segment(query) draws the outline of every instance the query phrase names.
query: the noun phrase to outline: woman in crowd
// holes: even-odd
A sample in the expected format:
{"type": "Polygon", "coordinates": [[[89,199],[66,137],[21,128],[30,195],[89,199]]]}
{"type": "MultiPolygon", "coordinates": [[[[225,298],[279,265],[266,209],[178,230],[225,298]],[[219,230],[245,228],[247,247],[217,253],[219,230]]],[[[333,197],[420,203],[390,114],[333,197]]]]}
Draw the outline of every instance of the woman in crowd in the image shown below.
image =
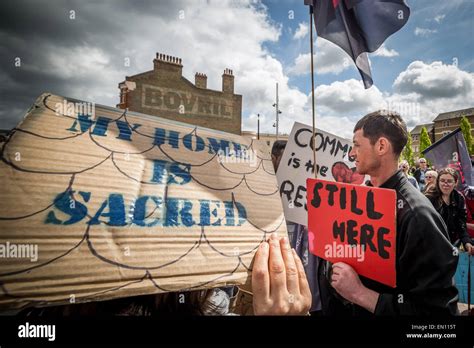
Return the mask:
{"type": "Polygon", "coordinates": [[[410,183],[418,189],[419,189],[419,186],[417,181],[409,172],[410,167],[407,161],[405,160],[404,160],[400,163],[399,167],[407,178],[410,183]]]}
{"type": "Polygon", "coordinates": [[[467,232],[466,222],[467,216],[465,201],[463,196],[455,189],[458,179],[458,175],[454,169],[446,168],[439,171],[436,183],[426,194],[429,199],[435,208],[442,217],[446,224],[451,242],[456,246],[462,243],[466,251],[474,256],[474,248],[471,240],[467,232]]]}
{"type": "Polygon", "coordinates": [[[426,193],[427,192],[436,186],[437,176],[438,178],[438,173],[434,170],[430,170],[425,173],[425,189],[423,193],[426,193]]]}

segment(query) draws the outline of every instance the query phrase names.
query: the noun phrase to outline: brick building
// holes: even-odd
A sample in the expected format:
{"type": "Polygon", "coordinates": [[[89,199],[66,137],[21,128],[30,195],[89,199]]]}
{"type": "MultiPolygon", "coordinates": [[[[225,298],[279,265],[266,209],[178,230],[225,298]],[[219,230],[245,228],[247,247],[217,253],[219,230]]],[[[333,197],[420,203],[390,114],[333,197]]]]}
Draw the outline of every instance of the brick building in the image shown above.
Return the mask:
{"type": "Polygon", "coordinates": [[[415,158],[420,158],[419,148],[421,131],[422,127],[426,127],[431,141],[433,143],[439,140],[446,135],[460,127],[460,123],[463,116],[466,116],[471,125],[471,133],[474,137],[474,108],[469,108],[448,112],[438,114],[431,123],[418,125],[411,130],[412,146],[415,158]]]}
{"type": "Polygon", "coordinates": [[[434,136],[435,136],[434,130],[434,126],[433,122],[428,124],[423,124],[415,126],[410,133],[412,138],[412,149],[416,158],[420,157],[420,143],[421,131],[424,126],[426,128],[430,139],[433,144],[434,140],[434,136]]]}
{"type": "Polygon", "coordinates": [[[222,78],[222,91],[218,91],[207,89],[207,75],[196,72],[194,84],[182,76],[182,59],[158,53],[153,61],[154,66],[153,70],[131,76],[126,76],[125,81],[119,83],[120,95],[120,103],[116,106],[123,109],[127,108],[131,111],[152,115],[213,129],[241,135],[242,105],[242,96],[234,93],[234,77],[231,69],[225,69],[222,78]]]}
{"type": "Polygon", "coordinates": [[[435,130],[435,141],[437,141],[454,130],[460,127],[460,123],[463,116],[466,116],[469,121],[471,125],[471,134],[474,135],[474,108],[468,108],[439,114],[433,121],[435,130]]]}

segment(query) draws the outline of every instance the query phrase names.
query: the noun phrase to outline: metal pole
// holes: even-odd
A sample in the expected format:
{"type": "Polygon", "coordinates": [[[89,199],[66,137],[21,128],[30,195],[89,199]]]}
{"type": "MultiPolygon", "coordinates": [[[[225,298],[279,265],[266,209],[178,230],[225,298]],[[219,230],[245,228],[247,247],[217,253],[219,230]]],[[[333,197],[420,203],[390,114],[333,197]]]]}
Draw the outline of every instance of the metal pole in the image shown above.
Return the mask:
{"type": "Polygon", "coordinates": [[[311,84],[312,88],[311,92],[312,98],[312,129],[313,135],[312,139],[313,143],[313,158],[314,172],[315,178],[317,178],[316,161],[316,157],[315,134],[315,118],[314,83],[314,76],[313,53],[313,6],[311,5],[309,6],[310,12],[310,33],[311,67],[311,84]]]}
{"type": "Polygon", "coordinates": [[[260,138],[260,125],[259,116],[260,116],[258,113],[257,118],[258,118],[257,123],[257,140],[261,139],[260,138]]]}
{"type": "Polygon", "coordinates": [[[279,108],[278,91],[278,83],[276,83],[276,138],[278,141],[279,129],[279,108]]]}

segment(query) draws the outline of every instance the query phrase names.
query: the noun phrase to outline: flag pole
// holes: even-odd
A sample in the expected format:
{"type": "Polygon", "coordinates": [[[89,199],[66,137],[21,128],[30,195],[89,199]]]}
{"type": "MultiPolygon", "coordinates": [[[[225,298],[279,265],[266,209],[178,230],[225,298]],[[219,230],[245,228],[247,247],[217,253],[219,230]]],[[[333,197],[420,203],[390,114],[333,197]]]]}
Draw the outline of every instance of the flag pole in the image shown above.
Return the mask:
{"type": "Polygon", "coordinates": [[[312,110],[312,131],[313,153],[313,159],[314,177],[317,178],[316,158],[315,125],[315,109],[314,86],[314,75],[313,52],[313,5],[309,5],[310,23],[310,43],[311,65],[311,80],[312,110]]]}

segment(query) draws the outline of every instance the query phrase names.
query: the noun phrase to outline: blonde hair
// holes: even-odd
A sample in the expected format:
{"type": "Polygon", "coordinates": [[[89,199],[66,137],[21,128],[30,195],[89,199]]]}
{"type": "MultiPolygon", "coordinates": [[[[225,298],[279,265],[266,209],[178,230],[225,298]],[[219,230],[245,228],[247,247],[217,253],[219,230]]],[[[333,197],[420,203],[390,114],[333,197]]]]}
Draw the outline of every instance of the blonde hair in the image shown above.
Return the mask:
{"type": "Polygon", "coordinates": [[[429,170],[425,173],[425,177],[429,175],[434,176],[432,177],[436,180],[438,176],[438,172],[437,172],[433,170],[429,170]]]}
{"type": "Polygon", "coordinates": [[[403,166],[406,165],[407,165],[408,169],[410,169],[410,166],[407,160],[402,160],[399,164],[399,169],[403,169],[403,166]]]}

